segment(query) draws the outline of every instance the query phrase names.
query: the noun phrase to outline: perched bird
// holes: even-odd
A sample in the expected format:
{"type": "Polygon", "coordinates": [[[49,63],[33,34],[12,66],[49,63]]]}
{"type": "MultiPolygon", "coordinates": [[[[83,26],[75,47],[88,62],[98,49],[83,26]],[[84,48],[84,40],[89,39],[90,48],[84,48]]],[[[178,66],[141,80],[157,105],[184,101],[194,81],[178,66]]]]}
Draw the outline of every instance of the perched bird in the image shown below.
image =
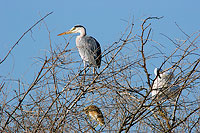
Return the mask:
{"type": "Polygon", "coordinates": [[[100,68],[101,62],[101,48],[99,43],[95,38],[86,35],[86,31],[85,27],[84,27],[80,25],[77,25],[73,27],[68,31],[67,31],[57,35],[59,36],[67,34],[75,33],[79,33],[81,34],[76,37],[76,46],[78,49],[80,55],[82,59],[84,64],[84,69],[86,66],[86,64],[89,64],[89,66],[93,66],[94,68],[93,72],[95,72],[95,68],[97,67],[100,68]]]}
{"type": "Polygon", "coordinates": [[[91,106],[88,106],[83,109],[87,115],[89,115],[92,119],[97,121],[100,125],[104,125],[105,124],[103,115],[101,111],[98,107],[94,105],[89,105],[91,106]]]}
{"type": "Polygon", "coordinates": [[[160,69],[155,67],[154,72],[156,79],[155,78],[154,83],[152,87],[152,97],[154,98],[156,95],[158,99],[161,100],[169,99],[173,100],[177,97],[178,93],[180,87],[177,85],[175,85],[171,84],[172,80],[173,80],[174,76],[172,72],[164,72],[160,69]]]}

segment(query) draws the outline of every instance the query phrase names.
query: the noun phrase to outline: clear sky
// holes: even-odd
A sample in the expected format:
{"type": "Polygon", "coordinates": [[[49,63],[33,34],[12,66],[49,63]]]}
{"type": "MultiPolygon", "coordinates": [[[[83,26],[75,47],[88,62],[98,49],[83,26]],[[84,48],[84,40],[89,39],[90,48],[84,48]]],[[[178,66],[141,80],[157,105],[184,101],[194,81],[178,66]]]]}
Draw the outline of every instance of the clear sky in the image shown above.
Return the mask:
{"type": "MultiPolygon", "coordinates": [[[[174,39],[175,38],[182,37],[183,35],[177,27],[175,21],[186,33],[190,34],[200,29],[200,15],[199,17],[200,9],[199,10],[200,0],[132,0],[60,0],[59,1],[53,0],[1,0],[0,3],[0,20],[0,59],[2,59],[14,43],[19,39],[22,34],[43,16],[52,11],[54,13],[45,19],[45,20],[51,33],[52,46],[64,43],[63,37],[58,37],[57,34],[65,31],[77,24],[83,24],[87,29],[87,33],[95,37],[101,44],[103,49],[116,41],[124,30],[127,24],[124,20],[129,20],[134,17],[135,24],[140,24],[142,19],[151,16],[164,16],[164,18],[154,23],[153,28],[154,40],[162,41],[165,38],[160,36],[160,32],[174,39]]],[[[32,78],[28,79],[26,78],[34,76],[34,71],[30,73],[30,68],[35,61],[34,57],[39,57],[45,55],[45,51],[49,49],[49,44],[48,33],[44,25],[40,24],[32,30],[32,34],[27,34],[16,47],[4,63],[0,65],[0,69],[1,71],[0,76],[6,76],[11,77],[14,79],[20,79],[32,81],[32,78]]],[[[75,47],[74,37],[71,44],[75,47]]],[[[171,46],[165,43],[166,47],[170,47],[171,46]]]]}

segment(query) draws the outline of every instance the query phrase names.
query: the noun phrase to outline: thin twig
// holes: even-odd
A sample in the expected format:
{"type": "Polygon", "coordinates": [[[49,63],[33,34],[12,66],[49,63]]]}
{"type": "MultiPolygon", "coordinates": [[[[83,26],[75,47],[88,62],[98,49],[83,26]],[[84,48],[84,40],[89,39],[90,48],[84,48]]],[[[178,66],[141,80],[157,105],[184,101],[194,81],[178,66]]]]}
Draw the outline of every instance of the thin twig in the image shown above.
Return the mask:
{"type": "Polygon", "coordinates": [[[23,34],[17,41],[10,49],[6,55],[0,62],[1,65],[3,62],[4,62],[11,52],[15,47],[27,33],[32,30],[35,26],[43,20],[48,16],[54,12],[51,12],[49,13],[42,18],[33,25],[25,32],[23,34]]]}

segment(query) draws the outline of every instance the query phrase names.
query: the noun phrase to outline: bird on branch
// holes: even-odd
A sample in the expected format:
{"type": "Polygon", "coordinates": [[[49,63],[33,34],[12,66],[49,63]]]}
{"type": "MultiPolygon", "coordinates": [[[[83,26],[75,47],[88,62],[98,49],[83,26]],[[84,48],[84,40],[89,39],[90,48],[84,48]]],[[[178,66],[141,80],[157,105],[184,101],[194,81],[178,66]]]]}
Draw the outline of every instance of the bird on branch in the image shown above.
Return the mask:
{"type": "Polygon", "coordinates": [[[101,48],[99,43],[95,38],[86,35],[86,28],[81,25],[76,25],[69,30],[60,34],[57,35],[59,36],[67,34],[78,33],[80,33],[81,34],[76,37],[76,46],[78,49],[80,55],[83,61],[84,65],[84,69],[86,68],[86,64],[87,64],[94,67],[93,72],[94,74],[95,72],[95,68],[100,68],[101,62],[101,48]]]}

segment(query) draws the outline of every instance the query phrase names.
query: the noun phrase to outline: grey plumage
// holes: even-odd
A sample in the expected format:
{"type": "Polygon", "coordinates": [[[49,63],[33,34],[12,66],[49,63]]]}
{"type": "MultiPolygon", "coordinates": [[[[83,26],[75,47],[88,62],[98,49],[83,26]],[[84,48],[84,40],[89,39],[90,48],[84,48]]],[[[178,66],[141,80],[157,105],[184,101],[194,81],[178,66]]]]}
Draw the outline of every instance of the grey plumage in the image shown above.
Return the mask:
{"type": "Polygon", "coordinates": [[[86,31],[85,27],[84,27],[80,25],[75,25],[77,26],[72,27],[69,31],[65,32],[62,33],[57,36],[68,34],[75,33],[79,33],[81,34],[76,37],[76,45],[78,49],[80,55],[84,63],[84,67],[86,67],[86,63],[95,68],[97,67],[99,68],[101,64],[101,49],[100,45],[96,39],[90,36],[88,36],[86,35],[86,31]]]}
{"type": "Polygon", "coordinates": [[[90,66],[98,67],[99,68],[101,64],[101,50],[100,45],[96,39],[90,36],[82,36],[84,37],[80,38],[78,45],[77,43],[77,47],[79,51],[79,53],[80,55],[84,62],[85,61],[87,64],[88,62],[90,66]]]}

